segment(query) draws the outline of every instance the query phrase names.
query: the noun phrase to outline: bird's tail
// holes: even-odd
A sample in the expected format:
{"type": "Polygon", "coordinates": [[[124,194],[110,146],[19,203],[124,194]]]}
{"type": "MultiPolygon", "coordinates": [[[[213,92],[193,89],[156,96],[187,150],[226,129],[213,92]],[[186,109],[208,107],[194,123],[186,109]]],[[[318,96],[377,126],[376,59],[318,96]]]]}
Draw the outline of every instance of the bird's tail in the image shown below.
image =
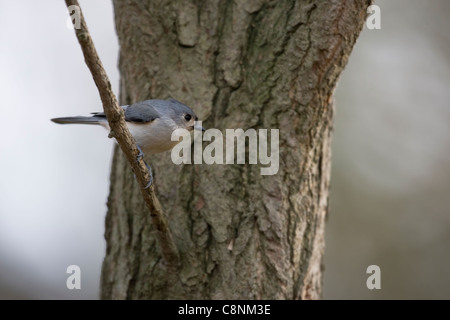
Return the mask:
{"type": "Polygon", "coordinates": [[[76,116],[72,117],[66,117],[54,118],[50,120],[52,121],[59,124],[90,124],[92,125],[103,124],[105,119],[98,117],[92,116],[88,117],[84,116],[76,116]]]}

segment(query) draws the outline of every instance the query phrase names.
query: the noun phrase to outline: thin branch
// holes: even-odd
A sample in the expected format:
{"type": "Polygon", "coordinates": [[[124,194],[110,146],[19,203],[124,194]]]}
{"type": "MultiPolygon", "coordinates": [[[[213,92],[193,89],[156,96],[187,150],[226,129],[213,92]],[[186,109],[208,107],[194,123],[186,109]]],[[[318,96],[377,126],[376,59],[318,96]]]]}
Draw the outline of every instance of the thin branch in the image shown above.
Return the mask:
{"type": "Polygon", "coordinates": [[[144,189],[150,178],[148,171],[142,159],[137,161],[139,152],[134,139],[128,129],[126,124],[123,110],[119,105],[117,100],[111,88],[110,82],[98,55],[90,35],[80,7],[77,0],[65,0],[67,6],[71,15],[69,6],[77,6],[79,9],[80,28],[75,28],[76,36],[80,44],[87,65],[92,75],[99,92],[103,104],[103,108],[111,130],[110,135],[116,139],[120,147],[124,153],[139,183],[141,192],[144,200],[150,212],[151,219],[154,226],[158,231],[158,236],[162,254],[169,267],[179,267],[180,263],[179,254],[175,244],[164,213],[158,199],[155,194],[153,184],[150,188],[144,189]]]}

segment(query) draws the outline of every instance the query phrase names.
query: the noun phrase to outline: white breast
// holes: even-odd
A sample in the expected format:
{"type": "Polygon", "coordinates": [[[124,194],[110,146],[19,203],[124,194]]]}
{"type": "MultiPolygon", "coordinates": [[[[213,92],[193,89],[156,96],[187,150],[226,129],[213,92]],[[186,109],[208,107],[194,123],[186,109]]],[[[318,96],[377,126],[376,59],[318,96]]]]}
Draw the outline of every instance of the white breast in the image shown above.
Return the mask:
{"type": "Polygon", "coordinates": [[[142,150],[146,155],[168,151],[174,147],[179,141],[171,141],[172,132],[177,128],[175,124],[172,120],[165,118],[159,118],[149,123],[127,123],[129,130],[142,150]]]}

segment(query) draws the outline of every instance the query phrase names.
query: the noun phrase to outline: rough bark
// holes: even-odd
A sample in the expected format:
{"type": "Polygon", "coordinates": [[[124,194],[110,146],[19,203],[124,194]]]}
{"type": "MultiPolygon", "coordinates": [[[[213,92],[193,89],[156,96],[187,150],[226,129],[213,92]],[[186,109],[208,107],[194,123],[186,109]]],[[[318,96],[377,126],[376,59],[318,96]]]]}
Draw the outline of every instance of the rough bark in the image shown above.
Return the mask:
{"type": "Polygon", "coordinates": [[[280,169],[275,176],[261,176],[259,165],[173,165],[169,153],[153,156],[148,159],[155,170],[156,192],[166,213],[181,259],[182,267],[175,271],[167,267],[162,259],[156,233],[141,197],[138,186],[122,153],[116,149],[113,162],[106,228],[107,251],[102,270],[101,298],[109,299],[321,299],[325,218],[327,213],[330,170],[330,149],[333,114],[333,94],[336,83],[363,25],[370,1],[338,0],[280,0],[276,1],[260,0],[187,0],[169,1],[115,0],[114,4],[117,30],[120,44],[121,102],[125,104],[150,98],[176,97],[194,109],[206,128],[229,128],[280,129],[280,169]]]}

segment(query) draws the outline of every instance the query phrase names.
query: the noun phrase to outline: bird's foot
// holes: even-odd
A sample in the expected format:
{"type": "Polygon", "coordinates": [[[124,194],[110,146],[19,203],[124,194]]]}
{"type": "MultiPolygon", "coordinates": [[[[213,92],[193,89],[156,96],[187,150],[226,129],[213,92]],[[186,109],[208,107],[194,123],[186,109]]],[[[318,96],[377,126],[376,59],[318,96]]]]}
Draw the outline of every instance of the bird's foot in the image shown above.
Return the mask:
{"type": "Polygon", "coordinates": [[[148,183],[145,187],[144,189],[147,189],[152,185],[153,181],[153,176],[151,167],[144,161],[144,165],[145,164],[147,168],[149,173],[150,179],[148,183]]]}
{"type": "Polygon", "coordinates": [[[137,156],[136,161],[138,162],[141,160],[143,160],[145,165],[148,170],[150,178],[150,179],[148,183],[145,187],[145,189],[147,189],[152,185],[153,181],[152,169],[151,168],[144,159],[144,154],[142,150],[139,145],[136,145],[139,152],[139,153],[137,156]]]}
{"type": "Polygon", "coordinates": [[[138,163],[141,159],[142,161],[144,157],[144,154],[142,150],[139,145],[136,145],[139,152],[139,154],[137,156],[136,160],[138,163]]]}

